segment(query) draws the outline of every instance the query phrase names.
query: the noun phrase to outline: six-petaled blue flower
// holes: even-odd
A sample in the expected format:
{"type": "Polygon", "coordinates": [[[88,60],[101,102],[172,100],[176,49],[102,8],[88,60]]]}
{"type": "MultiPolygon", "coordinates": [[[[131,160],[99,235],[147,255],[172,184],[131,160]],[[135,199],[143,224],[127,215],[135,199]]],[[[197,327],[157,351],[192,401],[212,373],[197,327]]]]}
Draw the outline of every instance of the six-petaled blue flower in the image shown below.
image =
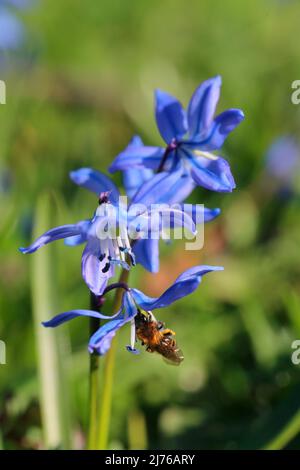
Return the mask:
{"type": "Polygon", "coordinates": [[[127,348],[127,350],[134,353],[138,352],[135,347],[136,338],[135,329],[135,317],[141,309],[150,312],[156,309],[167,307],[176,301],[192,293],[199,285],[204,275],[210,272],[223,270],[223,267],[213,266],[196,266],[183,272],[167,290],[159,298],[153,298],[149,297],[139,290],[132,288],[128,288],[123,295],[122,305],[119,311],[112,316],[107,316],[92,310],[74,310],[62,313],[56,316],[51,320],[42,324],[47,327],[55,327],[72,319],[81,316],[97,318],[105,320],[109,320],[92,335],[89,341],[89,352],[104,355],[110,347],[112,340],[116,333],[121,327],[130,322],[131,326],[130,344],[127,348]]]}
{"type": "MultiPolygon", "coordinates": [[[[70,173],[72,180],[77,184],[86,188],[100,196],[99,201],[99,206],[92,219],[81,221],[77,223],[57,227],[48,231],[35,240],[28,248],[19,248],[23,254],[32,253],[44,245],[59,239],[66,239],[66,243],[70,245],[76,245],[84,242],[86,245],[82,255],[82,276],[90,290],[96,295],[101,295],[106,287],[109,279],[115,275],[115,265],[120,265],[127,270],[131,267],[126,261],[126,255],[130,256],[131,264],[135,265],[135,257],[131,248],[128,229],[134,230],[139,237],[139,231],[148,237],[148,229],[152,228],[151,218],[159,214],[157,232],[163,231],[164,215],[169,215],[168,221],[171,220],[172,228],[184,226],[192,233],[196,232],[195,224],[191,216],[179,210],[158,206],[155,210],[145,211],[138,214],[131,210],[133,206],[126,207],[119,203],[120,193],[112,181],[105,175],[89,168],[83,168],[70,173]],[[116,227],[117,222],[120,234],[115,233],[111,234],[108,230],[109,227],[116,227]]],[[[138,250],[139,261],[147,265],[145,255],[138,250]]],[[[153,252],[152,265],[157,263],[157,252],[153,252]]],[[[146,192],[143,199],[144,204],[148,201],[146,192]]],[[[151,250],[151,241],[149,246],[151,250]]]]}
{"type": "Polygon", "coordinates": [[[220,192],[231,192],[236,186],[227,161],[211,152],[221,148],[227,136],[244,118],[243,112],[238,109],[229,109],[214,118],[215,109],[220,95],[221,78],[217,76],[202,83],[193,94],[186,112],[177,98],[157,89],[155,96],[155,108],[156,122],[160,133],[167,145],[165,148],[140,145],[129,145],[123,152],[118,155],[110,167],[110,171],[125,170],[132,167],[158,170],[158,174],[150,180],[148,186],[155,188],[158,180],[169,188],[170,199],[175,198],[175,203],[178,193],[181,200],[188,196],[195,186],[199,185],[207,189],[220,192]]]}
{"type": "MultiPolygon", "coordinates": [[[[165,194],[169,189],[164,186],[157,187],[157,193],[152,190],[145,190],[145,183],[154,176],[152,170],[133,168],[125,171],[123,175],[123,182],[126,193],[131,200],[129,204],[143,204],[147,207],[153,203],[162,204],[168,200],[165,194]],[[143,191],[143,195],[139,190],[141,187],[143,191]]],[[[83,168],[71,173],[72,180],[77,184],[97,194],[101,190],[105,189],[110,192],[110,199],[117,203],[119,196],[119,192],[111,180],[99,172],[89,168],[83,168]]],[[[144,268],[151,272],[158,272],[159,268],[159,236],[136,239],[133,245],[132,250],[136,258],[136,262],[142,264],[144,268]]],[[[190,216],[195,225],[203,221],[208,222],[214,220],[220,213],[220,209],[216,208],[214,209],[204,208],[204,210],[199,206],[189,204],[181,205],[176,206],[183,210],[186,215],[190,216]]],[[[80,235],[68,238],[64,241],[68,245],[76,245],[86,242],[89,225],[90,224],[86,223],[81,225],[83,230],[80,235]]],[[[133,144],[137,144],[141,141],[138,138],[134,139],[133,144]]],[[[181,222],[181,214],[179,214],[179,225],[181,222]]]]}

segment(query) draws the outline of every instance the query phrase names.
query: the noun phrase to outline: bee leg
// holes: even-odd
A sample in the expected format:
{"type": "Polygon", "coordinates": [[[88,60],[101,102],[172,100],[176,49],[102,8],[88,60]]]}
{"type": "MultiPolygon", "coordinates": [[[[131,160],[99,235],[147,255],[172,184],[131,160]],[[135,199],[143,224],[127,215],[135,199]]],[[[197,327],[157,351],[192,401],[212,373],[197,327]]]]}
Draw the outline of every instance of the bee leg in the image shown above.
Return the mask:
{"type": "Polygon", "coordinates": [[[169,329],[166,329],[162,331],[162,334],[165,336],[175,336],[176,334],[173,330],[169,329]]]}
{"type": "Polygon", "coordinates": [[[154,352],[149,345],[148,347],[147,345],[146,350],[147,352],[152,353],[154,352]]]}

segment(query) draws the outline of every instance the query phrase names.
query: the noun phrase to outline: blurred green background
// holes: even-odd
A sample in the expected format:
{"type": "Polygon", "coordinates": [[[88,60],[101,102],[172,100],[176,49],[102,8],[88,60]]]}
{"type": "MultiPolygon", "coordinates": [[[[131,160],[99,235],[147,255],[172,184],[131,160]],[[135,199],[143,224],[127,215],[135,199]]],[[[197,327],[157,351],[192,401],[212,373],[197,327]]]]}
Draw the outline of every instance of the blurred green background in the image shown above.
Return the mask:
{"type": "MultiPolygon", "coordinates": [[[[11,68],[0,70],[7,87],[7,105],[0,105],[0,170],[2,184],[0,198],[0,339],[6,342],[6,365],[0,365],[0,441],[2,448],[84,448],[87,423],[88,370],[88,322],[81,318],[53,332],[42,330],[38,323],[57,313],[74,308],[88,308],[88,291],[80,276],[81,247],[69,248],[60,242],[26,258],[18,252],[18,247],[29,244],[33,236],[55,225],[74,222],[92,215],[96,202],[94,196],[72,184],[68,177],[69,170],[88,165],[103,171],[134,134],[139,133],[147,144],[161,145],[153,114],[153,89],[158,87],[174,94],[186,105],[195,87],[203,80],[221,73],[224,82],[218,112],[230,107],[242,108],[247,118],[228,139],[222,153],[230,162],[238,188],[231,194],[219,194],[197,189],[189,200],[222,209],[221,217],[206,226],[204,250],[186,253],[183,241],[162,247],[161,269],[158,275],[148,274],[139,266],[132,272],[131,283],[150,295],[157,295],[173,281],[182,270],[199,263],[223,265],[226,271],[207,276],[196,293],[156,315],[176,332],[185,360],[179,368],[167,366],[159,356],[143,353],[138,356],[129,355],[125,349],[129,339],[129,328],[124,328],[119,336],[110,439],[110,447],[116,449],[144,448],[155,449],[238,449],[270,447],[298,448],[300,444],[300,367],[291,362],[291,343],[300,337],[300,198],[298,181],[293,182],[290,197],[282,197],[279,181],[273,181],[265,167],[265,152],[274,139],[284,134],[299,135],[300,107],[291,104],[291,82],[300,78],[299,27],[300,5],[298,1],[255,0],[239,2],[235,0],[160,0],[40,1],[18,14],[26,26],[27,38],[20,56],[10,56],[11,68]],[[55,393],[62,399],[63,424],[55,414],[55,393]],[[42,429],[46,419],[49,429],[42,429]]],[[[120,174],[114,179],[121,184],[120,174]]]]}

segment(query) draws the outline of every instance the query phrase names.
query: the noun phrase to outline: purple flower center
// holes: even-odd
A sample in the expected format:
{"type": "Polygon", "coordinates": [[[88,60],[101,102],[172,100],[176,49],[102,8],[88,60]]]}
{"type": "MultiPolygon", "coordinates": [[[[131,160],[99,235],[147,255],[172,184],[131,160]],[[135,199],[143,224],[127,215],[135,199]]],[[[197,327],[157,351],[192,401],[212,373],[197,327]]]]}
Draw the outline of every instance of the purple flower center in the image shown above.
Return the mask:
{"type": "Polygon", "coordinates": [[[169,154],[173,151],[177,149],[180,144],[175,138],[167,145],[167,146],[163,155],[162,159],[158,168],[158,173],[162,171],[163,171],[166,160],[169,154]]]}
{"type": "Polygon", "coordinates": [[[106,191],[108,192],[102,192],[100,193],[98,201],[99,201],[99,205],[106,203],[110,203],[109,197],[110,193],[110,191],[106,191]]]}

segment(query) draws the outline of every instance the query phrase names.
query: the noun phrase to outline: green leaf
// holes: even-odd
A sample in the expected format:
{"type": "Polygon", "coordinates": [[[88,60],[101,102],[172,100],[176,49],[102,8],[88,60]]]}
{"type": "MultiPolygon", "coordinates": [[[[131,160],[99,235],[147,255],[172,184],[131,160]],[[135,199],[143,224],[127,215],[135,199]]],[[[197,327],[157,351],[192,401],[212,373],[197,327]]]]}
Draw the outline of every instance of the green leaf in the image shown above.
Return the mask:
{"type": "MultiPolygon", "coordinates": [[[[59,261],[56,256],[56,250],[54,245],[50,244],[31,255],[31,280],[32,303],[35,332],[37,357],[39,373],[41,413],[45,448],[52,448],[62,447],[65,449],[70,447],[70,410],[68,397],[67,378],[64,366],[67,360],[67,340],[65,330],[54,330],[42,328],[41,322],[47,320],[57,313],[59,304],[58,297],[58,289],[56,283],[56,271],[59,261]]],[[[38,199],[35,215],[35,224],[33,236],[35,238],[56,224],[54,212],[57,212],[56,199],[49,193],[45,192],[38,199]]]]}

